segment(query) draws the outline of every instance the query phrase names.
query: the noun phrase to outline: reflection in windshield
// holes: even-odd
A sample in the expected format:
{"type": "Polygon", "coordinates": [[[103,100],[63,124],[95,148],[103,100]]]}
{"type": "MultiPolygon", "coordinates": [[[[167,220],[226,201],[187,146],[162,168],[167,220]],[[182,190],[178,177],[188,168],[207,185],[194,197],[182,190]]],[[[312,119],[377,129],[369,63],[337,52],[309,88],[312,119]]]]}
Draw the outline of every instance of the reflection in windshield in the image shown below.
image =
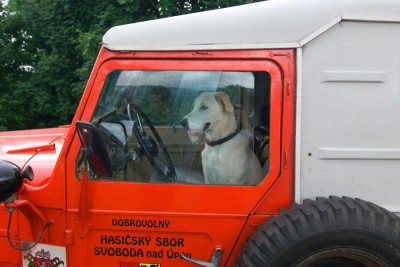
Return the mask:
{"type": "MultiPolygon", "coordinates": [[[[137,159],[133,165],[128,162],[120,173],[116,173],[112,179],[125,181],[148,182],[163,182],[155,173],[152,167],[143,155],[143,146],[153,145],[154,133],[149,130],[149,125],[130,113],[130,107],[134,104],[143,111],[161,138],[175,167],[179,182],[186,183],[205,183],[201,155],[205,145],[204,136],[200,136],[199,142],[192,142],[187,130],[182,127],[181,120],[192,111],[196,97],[205,92],[225,92],[234,109],[237,122],[240,133],[250,140],[250,147],[253,147],[253,129],[258,118],[255,96],[256,75],[252,72],[204,71],[156,71],[121,70],[111,72],[106,81],[92,121],[107,123],[117,123],[124,126],[126,150],[134,149],[140,157],[140,163],[137,159]],[[132,132],[135,123],[140,123],[145,136],[149,136],[147,143],[140,144],[132,132]]],[[[162,155],[158,155],[157,160],[161,162],[166,162],[162,155]]]]}

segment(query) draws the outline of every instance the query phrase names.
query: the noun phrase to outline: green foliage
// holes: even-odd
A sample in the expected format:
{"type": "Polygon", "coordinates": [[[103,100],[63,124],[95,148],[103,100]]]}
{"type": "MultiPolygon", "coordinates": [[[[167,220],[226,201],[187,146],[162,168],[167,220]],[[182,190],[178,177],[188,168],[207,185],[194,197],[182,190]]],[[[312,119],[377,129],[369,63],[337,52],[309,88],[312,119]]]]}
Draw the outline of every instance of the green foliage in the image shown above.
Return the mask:
{"type": "Polygon", "coordinates": [[[79,0],[75,1],[67,0],[9,0],[8,6],[0,6],[0,130],[7,130],[43,127],[50,127],[70,123],[86,83],[100,47],[103,34],[113,26],[196,12],[248,3],[257,1],[247,0],[119,0],[115,1],[97,0],[79,0]]]}
{"type": "Polygon", "coordinates": [[[31,62],[31,55],[26,50],[28,38],[23,30],[22,23],[14,16],[10,12],[7,8],[0,5],[0,91],[0,131],[11,129],[22,128],[26,127],[23,113],[25,112],[25,108],[22,104],[24,100],[24,96],[18,89],[17,82],[23,80],[30,75],[29,74],[25,66],[29,66],[31,62]]]}

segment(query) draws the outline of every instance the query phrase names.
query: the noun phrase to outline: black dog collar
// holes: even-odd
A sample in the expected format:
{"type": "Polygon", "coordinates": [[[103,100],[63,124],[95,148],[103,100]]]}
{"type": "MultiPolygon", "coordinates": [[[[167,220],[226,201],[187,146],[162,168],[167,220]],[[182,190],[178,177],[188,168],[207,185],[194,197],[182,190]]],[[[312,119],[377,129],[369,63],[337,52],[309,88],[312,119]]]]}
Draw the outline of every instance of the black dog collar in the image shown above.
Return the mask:
{"type": "Polygon", "coordinates": [[[212,146],[214,146],[222,144],[227,141],[228,141],[233,138],[239,133],[239,129],[236,129],[234,132],[227,136],[221,139],[214,141],[208,141],[206,138],[206,141],[207,145],[212,146]]]}

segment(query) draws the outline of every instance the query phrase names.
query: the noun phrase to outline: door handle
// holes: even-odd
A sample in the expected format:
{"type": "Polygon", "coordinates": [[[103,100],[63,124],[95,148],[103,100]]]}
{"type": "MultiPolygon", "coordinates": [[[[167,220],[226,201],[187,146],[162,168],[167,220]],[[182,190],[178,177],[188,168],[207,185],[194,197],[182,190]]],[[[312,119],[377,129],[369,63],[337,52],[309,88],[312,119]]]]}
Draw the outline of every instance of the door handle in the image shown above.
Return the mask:
{"type": "Polygon", "coordinates": [[[209,262],[204,261],[196,259],[191,258],[186,256],[182,253],[181,252],[181,257],[186,260],[193,263],[197,264],[201,266],[208,267],[219,267],[221,261],[222,249],[223,248],[217,247],[214,252],[211,258],[211,261],[209,262]]]}

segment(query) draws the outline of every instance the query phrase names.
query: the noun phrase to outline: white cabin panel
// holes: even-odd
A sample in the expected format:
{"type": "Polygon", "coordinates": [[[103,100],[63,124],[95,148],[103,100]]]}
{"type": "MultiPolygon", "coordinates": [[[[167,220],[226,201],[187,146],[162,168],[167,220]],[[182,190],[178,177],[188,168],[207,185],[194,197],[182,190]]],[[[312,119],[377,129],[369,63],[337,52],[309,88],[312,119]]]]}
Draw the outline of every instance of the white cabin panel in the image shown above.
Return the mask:
{"type": "Polygon", "coordinates": [[[300,181],[296,182],[301,199],[332,195],[358,197],[371,201],[395,211],[400,212],[400,116],[400,23],[356,21],[342,21],[304,46],[302,50],[302,73],[298,73],[302,81],[301,104],[301,125],[300,130],[301,150],[297,154],[300,158],[300,181]]]}

